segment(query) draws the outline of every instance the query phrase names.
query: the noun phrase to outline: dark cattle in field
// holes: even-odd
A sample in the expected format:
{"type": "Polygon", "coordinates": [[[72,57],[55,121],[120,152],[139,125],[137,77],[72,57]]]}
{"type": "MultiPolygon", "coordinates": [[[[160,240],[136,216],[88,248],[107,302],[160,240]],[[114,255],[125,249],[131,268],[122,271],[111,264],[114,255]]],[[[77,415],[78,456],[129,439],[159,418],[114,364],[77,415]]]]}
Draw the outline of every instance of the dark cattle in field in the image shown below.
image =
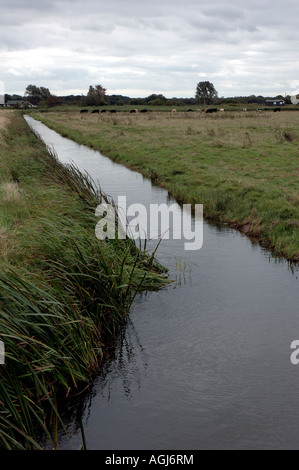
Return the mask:
{"type": "Polygon", "coordinates": [[[208,109],[204,112],[207,113],[216,113],[217,112],[217,108],[211,108],[209,109],[208,109]]]}
{"type": "Polygon", "coordinates": [[[106,110],[101,110],[101,113],[106,113],[106,110]]]}
{"type": "Polygon", "coordinates": [[[130,113],[138,113],[138,110],[136,109],[132,110],[130,110],[130,113]]]}
{"type": "Polygon", "coordinates": [[[99,114],[99,110],[97,108],[96,110],[92,110],[92,114],[99,114]]]}
{"type": "Polygon", "coordinates": [[[116,113],[118,111],[114,110],[110,110],[110,113],[116,113]]]}
{"type": "Polygon", "coordinates": [[[193,112],[193,110],[192,109],[188,109],[187,112],[193,112]]]}
{"type": "Polygon", "coordinates": [[[281,108],[276,108],[275,107],[274,112],[281,112],[281,108]]]}
{"type": "Polygon", "coordinates": [[[87,109],[84,109],[80,110],[80,113],[88,113],[88,110],[87,109]]]}
{"type": "Polygon", "coordinates": [[[141,108],[140,113],[145,113],[149,111],[146,109],[142,109],[141,108]]]}

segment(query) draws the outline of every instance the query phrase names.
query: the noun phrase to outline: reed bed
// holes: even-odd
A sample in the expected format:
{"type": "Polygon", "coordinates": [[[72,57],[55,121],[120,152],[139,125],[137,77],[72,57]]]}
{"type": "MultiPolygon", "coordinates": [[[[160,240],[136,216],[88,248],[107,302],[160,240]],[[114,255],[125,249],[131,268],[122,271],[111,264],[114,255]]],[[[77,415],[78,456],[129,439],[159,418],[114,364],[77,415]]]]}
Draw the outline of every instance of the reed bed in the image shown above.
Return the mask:
{"type": "Polygon", "coordinates": [[[166,270],[145,252],[140,251],[132,240],[97,240],[94,231],[97,220],[94,214],[96,206],[106,197],[87,174],[82,174],[73,164],[67,167],[61,164],[30,131],[20,115],[14,115],[9,128],[1,137],[0,158],[0,265],[0,340],[5,343],[5,365],[0,366],[0,447],[7,449],[42,449],[39,438],[41,431],[51,443],[53,450],[57,445],[57,434],[59,427],[64,426],[59,411],[61,397],[70,397],[89,385],[107,354],[106,345],[117,333],[120,326],[128,314],[135,296],[141,289],[156,289],[168,284],[166,270]]]}

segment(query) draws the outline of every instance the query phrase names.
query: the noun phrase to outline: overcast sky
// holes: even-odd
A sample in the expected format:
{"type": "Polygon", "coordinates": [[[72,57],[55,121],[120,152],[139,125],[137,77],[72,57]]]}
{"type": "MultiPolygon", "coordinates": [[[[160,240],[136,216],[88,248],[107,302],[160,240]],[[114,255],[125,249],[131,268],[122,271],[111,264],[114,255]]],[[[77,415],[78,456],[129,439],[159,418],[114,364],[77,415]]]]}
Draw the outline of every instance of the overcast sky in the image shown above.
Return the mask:
{"type": "Polygon", "coordinates": [[[0,77],[7,93],[23,94],[28,84],[48,87],[53,94],[86,94],[90,85],[100,84],[106,88],[108,94],[121,94],[133,97],[144,97],[154,93],[161,93],[168,97],[194,97],[197,82],[204,80],[212,81],[220,96],[259,95],[271,96],[299,92],[299,0],[286,0],[282,2],[268,0],[105,0],[0,0],[0,77]]]}

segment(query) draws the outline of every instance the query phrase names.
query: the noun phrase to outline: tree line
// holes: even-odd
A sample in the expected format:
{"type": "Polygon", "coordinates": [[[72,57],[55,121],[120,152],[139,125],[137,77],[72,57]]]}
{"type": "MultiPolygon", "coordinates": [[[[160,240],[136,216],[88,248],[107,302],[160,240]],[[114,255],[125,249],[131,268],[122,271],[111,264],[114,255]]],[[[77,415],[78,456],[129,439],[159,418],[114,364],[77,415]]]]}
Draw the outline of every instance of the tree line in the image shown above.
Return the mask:
{"type": "Polygon", "coordinates": [[[5,103],[9,100],[24,100],[34,105],[52,107],[62,105],[95,106],[103,106],[108,105],[117,106],[130,105],[137,106],[141,105],[154,106],[171,106],[176,107],[190,105],[206,106],[213,105],[221,105],[238,103],[247,104],[263,104],[266,99],[284,99],[287,104],[291,104],[290,96],[284,97],[280,95],[273,97],[269,97],[250,95],[251,96],[219,97],[217,91],[212,83],[208,81],[201,81],[196,85],[195,96],[190,98],[167,98],[162,94],[152,94],[144,98],[131,98],[127,96],[119,95],[106,95],[106,89],[101,85],[91,85],[86,95],[75,95],[57,96],[51,93],[49,89],[45,87],[40,87],[31,84],[27,86],[24,95],[25,96],[5,94],[5,103]]]}

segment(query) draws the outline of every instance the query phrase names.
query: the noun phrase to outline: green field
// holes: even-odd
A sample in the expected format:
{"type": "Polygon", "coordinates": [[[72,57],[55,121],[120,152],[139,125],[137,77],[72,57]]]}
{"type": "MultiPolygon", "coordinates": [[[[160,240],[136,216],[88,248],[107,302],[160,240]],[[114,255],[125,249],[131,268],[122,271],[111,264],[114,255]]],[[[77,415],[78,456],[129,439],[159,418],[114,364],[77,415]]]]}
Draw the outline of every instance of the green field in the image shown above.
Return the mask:
{"type": "Polygon", "coordinates": [[[111,158],[141,172],[166,189],[181,203],[203,203],[205,218],[227,223],[253,237],[269,248],[277,255],[295,261],[299,259],[299,113],[284,108],[279,114],[270,109],[258,113],[252,108],[247,112],[227,112],[210,115],[201,112],[165,111],[132,114],[119,109],[116,114],[80,114],[78,109],[66,110],[61,109],[42,113],[34,112],[33,116],[64,135],[78,142],[97,149],[111,158]]]}

